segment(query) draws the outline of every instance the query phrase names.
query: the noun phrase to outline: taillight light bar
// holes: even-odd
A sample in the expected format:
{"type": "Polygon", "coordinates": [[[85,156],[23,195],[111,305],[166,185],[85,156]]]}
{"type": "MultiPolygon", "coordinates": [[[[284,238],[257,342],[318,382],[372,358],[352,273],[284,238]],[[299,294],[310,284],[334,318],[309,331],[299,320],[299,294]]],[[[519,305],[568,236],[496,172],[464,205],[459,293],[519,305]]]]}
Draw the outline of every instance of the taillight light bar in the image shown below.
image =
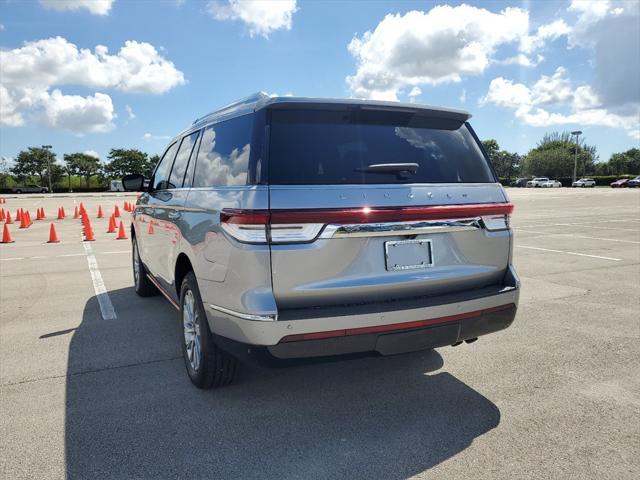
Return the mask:
{"type": "Polygon", "coordinates": [[[287,209],[263,210],[223,209],[220,216],[221,225],[225,231],[240,241],[250,243],[292,243],[313,241],[327,224],[352,224],[453,219],[477,217],[507,216],[512,213],[514,206],[510,203],[478,204],[388,207],[364,207],[340,209],[287,209]]]}

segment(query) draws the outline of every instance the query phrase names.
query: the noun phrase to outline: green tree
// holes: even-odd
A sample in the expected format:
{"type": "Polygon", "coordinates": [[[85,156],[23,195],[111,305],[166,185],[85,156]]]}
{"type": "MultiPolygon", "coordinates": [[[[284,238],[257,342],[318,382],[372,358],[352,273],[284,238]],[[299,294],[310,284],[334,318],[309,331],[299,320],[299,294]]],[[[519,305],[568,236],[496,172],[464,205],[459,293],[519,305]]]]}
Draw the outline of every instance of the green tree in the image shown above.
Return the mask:
{"type": "Polygon", "coordinates": [[[482,141],[483,146],[489,157],[499,178],[505,178],[510,182],[511,177],[518,174],[519,166],[521,159],[520,155],[505,150],[501,150],[497,141],[493,139],[482,141]]]}
{"type": "Polygon", "coordinates": [[[144,173],[145,177],[150,178],[155,167],[160,160],[162,158],[157,154],[150,156],[148,163],[147,169],[148,170],[144,173]]]}
{"type": "Polygon", "coordinates": [[[27,179],[34,176],[39,176],[39,185],[45,185],[45,180],[49,163],[54,166],[56,159],[56,154],[46,148],[36,147],[30,147],[25,151],[20,151],[15,160],[15,164],[11,171],[16,176],[19,181],[23,182],[27,179]]]}
{"type": "Polygon", "coordinates": [[[64,161],[69,172],[74,175],[79,175],[85,178],[86,187],[90,187],[90,181],[91,177],[100,173],[102,166],[100,160],[94,156],[83,153],[64,154],[64,161]]]}
{"type": "Polygon", "coordinates": [[[640,149],[636,148],[633,148],[624,152],[614,153],[606,164],[611,175],[620,175],[629,174],[633,175],[640,174],[640,149]]]}
{"type": "Polygon", "coordinates": [[[110,177],[120,178],[126,175],[135,173],[144,175],[148,175],[150,161],[147,154],[137,149],[111,149],[107,157],[109,160],[105,167],[106,174],[110,177]]]}
{"type": "Polygon", "coordinates": [[[566,132],[560,133],[555,132],[550,134],[546,134],[536,147],[529,151],[522,162],[522,169],[524,173],[537,176],[560,177],[569,177],[573,176],[574,162],[577,148],[577,176],[593,174],[596,170],[595,163],[597,159],[596,147],[587,145],[584,140],[577,145],[572,139],[570,133],[566,132]]]}

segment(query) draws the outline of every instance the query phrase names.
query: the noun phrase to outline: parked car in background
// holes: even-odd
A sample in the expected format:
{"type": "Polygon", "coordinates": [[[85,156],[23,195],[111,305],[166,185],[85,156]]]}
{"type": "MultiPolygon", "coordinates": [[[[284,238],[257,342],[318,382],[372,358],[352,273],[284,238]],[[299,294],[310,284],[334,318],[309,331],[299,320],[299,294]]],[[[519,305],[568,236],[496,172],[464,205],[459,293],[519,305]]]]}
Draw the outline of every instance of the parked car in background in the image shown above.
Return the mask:
{"type": "Polygon", "coordinates": [[[640,187],[640,176],[638,176],[633,179],[628,181],[627,183],[627,187],[632,188],[636,188],[640,187]]]}
{"type": "Polygon", "coordinates": [[[613,182],[609,185],[613,188],[623,188],[628,186],[629,179],[620,179],[618,180],[613,182]]]}
{"type": "Polygon", "coordinates": [[[546,177],[537,177],[527,182],[526,186],[530,188],[533,187],[541,187],[543,183],[548,182],[550,178],[546,177]]]}
{"type": "MultiPolygon", "coordinates": [[[[234,379],[237,358],[275,365],[287,361],[367,352],[388,355],[458,344],[508,327],[515,317],[520,289],[511,254],[510,203],[468,121],[470,115],[463,111],[383,101],[273,97],[260,93],[200,118],[171,140],[153,174],[149,186],[138,199],[131,226],[133,275],[136,294],[144,297],[161,292],[180,313],[180,340],[187,374],[200,389],[226,385],[234,379]]],[[[143,176],[130,174],[122,179],[127,192],[143,189],[143,176]]]]}
{"type": "Polygon", "coordinates": [[[522,187],[526,187],[528,182],[533,179],[530,177],[526,177],[528,178],[519,178],[512,182],[510,186],[515,187],[521,188],[522,187]]]}
{"type": "Polygon", "coordinates": [[[587,178],[582,178],[572,183],[572,187],[595,187],[596,183],[595,180],[587,178]]]}
{"type": "Polygon", "coordinates": [[[23,186],[12,188],[12,192],[17,194],[28,193],[48,193],[48,188],[32,184],[31,184],[23,186]]]}
{"type": "Polygon", "coordinates": [[[540,186],[544,188],[557,188],[562,187],[562,183],[560,181],[556,180],[550,180],[546,182],[543,182],[540,186]]]}

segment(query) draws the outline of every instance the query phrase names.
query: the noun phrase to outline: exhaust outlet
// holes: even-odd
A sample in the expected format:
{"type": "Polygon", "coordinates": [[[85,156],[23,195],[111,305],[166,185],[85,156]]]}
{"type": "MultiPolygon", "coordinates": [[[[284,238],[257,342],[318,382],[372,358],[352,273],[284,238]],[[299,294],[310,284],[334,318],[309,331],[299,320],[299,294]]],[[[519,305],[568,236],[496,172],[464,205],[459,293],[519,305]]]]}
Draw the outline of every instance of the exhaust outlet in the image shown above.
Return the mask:
{"type": "Polygon", "coordinates": [[[467,339],[464,341],[468,344],[474,343],[474,342],[478,340],[478,339],[476,336],[475,338],[467,339]]]}

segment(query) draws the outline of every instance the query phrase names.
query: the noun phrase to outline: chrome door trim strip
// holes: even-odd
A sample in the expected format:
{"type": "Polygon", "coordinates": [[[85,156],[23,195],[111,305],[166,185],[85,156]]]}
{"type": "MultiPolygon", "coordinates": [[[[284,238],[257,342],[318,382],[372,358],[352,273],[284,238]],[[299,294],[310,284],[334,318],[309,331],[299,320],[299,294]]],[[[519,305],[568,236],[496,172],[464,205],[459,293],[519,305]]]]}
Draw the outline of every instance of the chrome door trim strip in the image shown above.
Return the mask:
{"type": "Polygon", "coordinates": [[[482,221],[480,217],[465,219],[439,220],[404,222],[394,222],[340,225],[330,224],[325,227],[319,238],[327,239],[330,238],[347,238],[402,235],[411,235],[441,233],[468,231],[472,231],[483,228],[482,221]]]}
{"type": "Polygon", "coordinates": [[[238,312],[227,308],[212,304],[208,304],[209,308],[232,316],[246,320],[257,321],[277,321],[277,314],[271,315],[264,315],[250,314],[238,312]]]}

